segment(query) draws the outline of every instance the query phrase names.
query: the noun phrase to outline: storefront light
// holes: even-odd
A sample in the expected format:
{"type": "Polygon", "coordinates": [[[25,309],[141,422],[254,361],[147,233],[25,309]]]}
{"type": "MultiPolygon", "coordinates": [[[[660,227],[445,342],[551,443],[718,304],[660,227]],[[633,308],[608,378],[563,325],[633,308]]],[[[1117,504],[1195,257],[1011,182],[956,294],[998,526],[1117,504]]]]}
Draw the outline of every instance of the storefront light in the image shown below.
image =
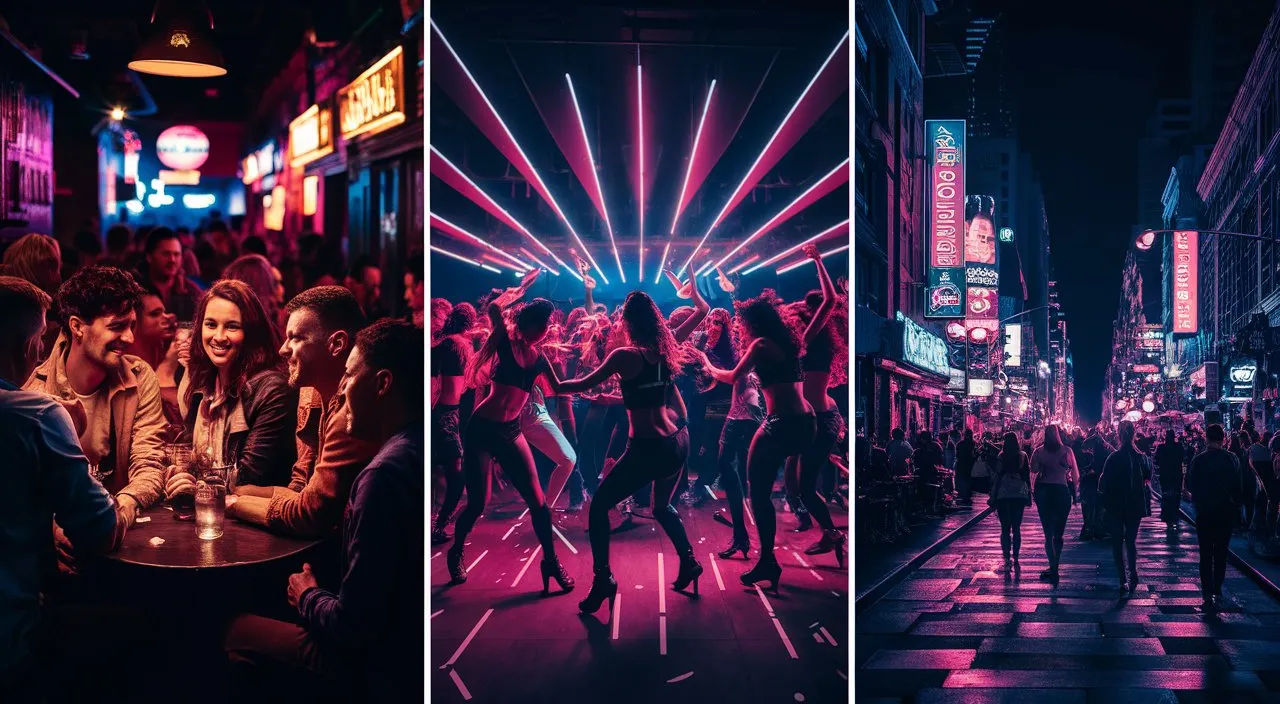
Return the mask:
{"type": "Polygon", "coordinates": [[[303,216],[313,216],[317,211],[319,176],[306,176],[303,182],[303,216]]]}
{"type": "Polygon", "coordinates": [[[190,209],[205,209],[211,207],[216,201],[216,195],[207,193],[201,193],[197,194],[183,194],[183,206],[190,209]]]}

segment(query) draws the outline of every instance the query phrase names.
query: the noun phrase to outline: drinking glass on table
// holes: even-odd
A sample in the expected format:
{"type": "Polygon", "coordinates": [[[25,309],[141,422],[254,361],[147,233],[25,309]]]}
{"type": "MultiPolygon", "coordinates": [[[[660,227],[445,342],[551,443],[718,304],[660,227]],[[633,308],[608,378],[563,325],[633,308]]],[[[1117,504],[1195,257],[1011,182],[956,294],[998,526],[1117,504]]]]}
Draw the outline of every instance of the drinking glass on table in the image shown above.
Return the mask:
{"type": "Polygon", "coordinates": [[[228,484],[235,469],[234,465],[214,464],[201,473],[196,485],[195,500],[195,512],[197,537],[202,540],[214,540],[223,536],[228,484]]]}
{"type": "MultiPolygon", "coordinates": [[[[166,452],[172,472],[166,479],[166,483],[174,476],[181,474],[190,475],[193,479],[195,475],[193,470],[194,452],[192,443],[187,439],[180,436],[179,440],[169,444],[166,448],[166,452]]],[[[182,491],[169,498],[168,505],[173,508],[175,519],[188,521],[193,519],[195,512],[195,494],[193,489],[182,491]]]]}

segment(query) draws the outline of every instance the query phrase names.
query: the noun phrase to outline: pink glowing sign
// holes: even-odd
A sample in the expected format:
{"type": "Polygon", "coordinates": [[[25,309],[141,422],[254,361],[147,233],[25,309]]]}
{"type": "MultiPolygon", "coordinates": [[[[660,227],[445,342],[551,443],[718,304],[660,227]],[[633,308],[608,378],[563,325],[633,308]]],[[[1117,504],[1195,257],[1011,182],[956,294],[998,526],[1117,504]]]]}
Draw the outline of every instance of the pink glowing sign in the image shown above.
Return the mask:
{"type": "Polygon", "coordinates": [[[187,125],[179,125],[164,130],[157,139],[156,148],[158,157],[164,165],[177,170],[195,170],[204,164],[209,155],[210,142],[204,132],[193,126],[187,125]]]}
{"type": "Polygon", "coordinates": [[[1172,290],[1173,302],[1173,334],[1194,334],[1198,332],[1198,231],[1191,231],[1176,231],[1173,235],[1173,285],[1172,290]]]}
{"type": "Polygon", "coordinates": [[[963,243],[961,237],[965,198],[964,181],[964,121],[930,121],[931,144],[933,160],[930,176],[931,198],[929,217],[931,238],[930,249],[930,266],[937,268],[959,267],[964,265],[963,243]]]}

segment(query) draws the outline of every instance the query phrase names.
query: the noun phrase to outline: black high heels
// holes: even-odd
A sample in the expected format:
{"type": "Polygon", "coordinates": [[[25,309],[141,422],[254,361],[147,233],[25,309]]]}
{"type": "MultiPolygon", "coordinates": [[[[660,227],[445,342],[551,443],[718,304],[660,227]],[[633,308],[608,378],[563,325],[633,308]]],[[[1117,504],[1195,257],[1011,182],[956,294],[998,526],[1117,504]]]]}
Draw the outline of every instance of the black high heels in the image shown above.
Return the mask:
{"type": "Polygon", "coordinates": [[[586,598],[579,602],[580,612],[588,614],[595,614],[607,599],[609,603],[611,614],[617,596],[618,586],[611,573],[606,572],[602,574],[597,573],[594,578],[589,592],[586,598]]]}
{"type": "Polygon", "coordinates": [[[540,564],[543,583],[542,596],[549,596],[549,582],[553,579],[557,582],[563,592],[572,591],[575,585],[575,581],[567,572],[556,556],[543,558],[540,564]]]}
{"type": "Polygon", "coordinates": [[[463,584],[467,579],[467,572],[463,562],[464,558],[462,546],[456,543],[446,554],[446,563],[451,579],[450,584],[463,584]]]}
{"type": "Polygon", "coordinates": [[[450,541],[452,537],[446,530],[447,522],[443,521],[437,521],[434,526],[431,535],[431,543],[432,547],[444,544],[450,541]]]}
{"type": "Polygon", "coordinates": [[[678,592],[684,592],[691,582],[693,585],[693,590],[694,594],[698,594],[700,576],[704,573],[704,569],[700,563],[691,554],[681,557],[678,574],[672,585],[673,589],[678,592]]]}
{"type": "Polygon", "coordinates": [[[771,591],[777,593],[782,570],[780,564],[774,559],[769,559],[763,556],[761,560],[749,571],[741,575],[740,580],[744,586],[753,586],[761,582],[769,582],[771,591]]]}
{"type": "Polygon", "coordinates": [[[813,545],[805,550],[805,554],[810,555],[819,555],[834,551],[839,568],[844,566],[845,550],[845,536],[840,530],[825,530],[821,539],[813,545]]]}
{"type": "Polygon", "coordinates": [[[717,554],[723,559],[730,559],[736,552],[741,552],[743,560],[747,559],[750,546],[749,541],[745,538],[741,539],[734,539],[725,550],[717,554]]]}

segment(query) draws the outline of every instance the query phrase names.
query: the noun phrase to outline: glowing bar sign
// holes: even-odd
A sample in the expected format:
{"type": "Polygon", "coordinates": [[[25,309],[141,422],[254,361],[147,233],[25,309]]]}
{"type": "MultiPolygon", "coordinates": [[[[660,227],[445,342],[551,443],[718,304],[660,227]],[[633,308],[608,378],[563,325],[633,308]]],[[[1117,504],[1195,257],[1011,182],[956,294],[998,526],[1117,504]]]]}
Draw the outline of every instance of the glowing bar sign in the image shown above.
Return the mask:
{"type": "Polygon", "coordinates": [[[183,171],[196,170],[205,163],[209,154],[210,142],[206,134],[192,125],[177,125],[169,128],[160,133],[157,139],[156,148],[158,158],[166,166],[172,169],[183,171]]]}
{"type": "Polygon", "coordinates": [[[950,368],[946,344],[942,338],[928,331],[898,310],[896,317],[903,325],[902,352],[902,360],[925,370],[930,371],[945,377],[950,377],[950,368]]]}
{"type": "Polygon", "coordinates": [[[403,123],[405,119],[403,93],[403,47],[397,47],[338,92],[337,98],[339,107],[341,134],[344,139],[350,139],[362,134],[374,134],[403,123]]]}
{"type": "Polygon", "coordinates": [[[1174,231],[1173,236],[1173,285],[1172,289],[1173,327],[1173,334],[1194,334],[1198,332],[1198,231],[1174,231]]]}
{"type": "Polygon", "coordinates": [[[929,164],[926,175],[928,214],[928,249],[925,318],[965,318],[965,268],[963,235],[965,195],[964,173],[965,165],[965,120],[927,120],[925,124],[929,164]]]}
{"type": "Polygon", "coordinates": [[[332,137],[331,111],[329,107],[315,104],[291,122],[289,128],[289,142],[290,166],[297,168],[327,155],[333,152],[332,137]]]}

